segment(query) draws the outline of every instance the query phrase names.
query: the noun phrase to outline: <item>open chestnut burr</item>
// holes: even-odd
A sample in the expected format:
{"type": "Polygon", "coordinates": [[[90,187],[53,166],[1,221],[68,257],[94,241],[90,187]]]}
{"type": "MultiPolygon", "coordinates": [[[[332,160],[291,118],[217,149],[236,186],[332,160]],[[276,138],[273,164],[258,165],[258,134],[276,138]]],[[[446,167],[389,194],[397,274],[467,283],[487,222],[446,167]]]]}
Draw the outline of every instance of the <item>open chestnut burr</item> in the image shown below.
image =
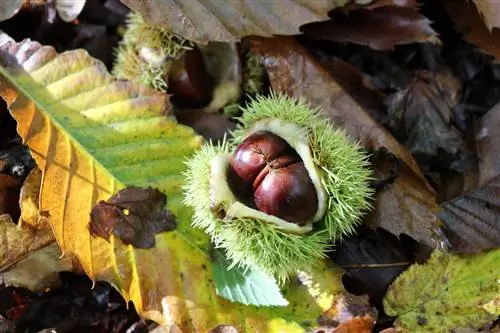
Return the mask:
{"type": "Polygon", "coordinates": [[[211,236],[212,241],[225,251],[228,259],[234,265],[239,265],[271,275],[283,282],[300,270],[305,272],[321,260],[331,248],[332,242],[337,242],[344,236],[353,233],[363,214],[370,206],[369,197],[373,194],[369,184],[371,174],[366,155],[339,130],[303,101],[275,93],[252,100],[243,111],[239,127],[231,133],[231,139],[218,144],[207,143],[188,162],[187,166],[184,203],[193,208],[192,226],[203,230],[211,236]]]}
{"type": "Polygon", "coordinates": [[[246,204],[263,212],[280,218],[288,222],[303,224],[312,219],[318,208],[318,200],[315,188],[300,157],[286,141],[275,134],[268,131],[259,131],[247,137],[236,149],[231,157],[228,172],[228,178],[230,187],[238,199],[246,204]]]}

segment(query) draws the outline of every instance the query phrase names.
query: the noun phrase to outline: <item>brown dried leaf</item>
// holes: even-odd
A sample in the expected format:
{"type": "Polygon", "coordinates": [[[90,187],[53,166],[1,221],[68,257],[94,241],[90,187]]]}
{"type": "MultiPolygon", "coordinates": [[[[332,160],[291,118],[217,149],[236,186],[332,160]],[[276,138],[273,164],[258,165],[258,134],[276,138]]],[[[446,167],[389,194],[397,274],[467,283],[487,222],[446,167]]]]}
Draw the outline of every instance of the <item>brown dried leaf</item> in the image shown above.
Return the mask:
{"type": "Polygon", "coordinates": [[[161,232],[173,230],[176,226],[175,217],[171,212],[166,209],[166,195],[157,189],[149,188],[145,189],[137,187],[129,187],[119,191],[106,201],[100,201],[91,211],[91,220],[89,227],[91,234],[108,240],[112,233],[118,237],[126,244],[131,244],[136,248],[141,248],[145,249],[152,248],[155,244],[155,235],[161,232]]]}
{"type": "MultiPolygon", "coordinates": [[[[494,29],[490,31],[479,14],[475,6],[471,3],[466,1],[446,0],[441,0],[446,9],[454,21],[457,29],[462,32],[467,40],[471,43],[479,47],[485,53],[495,57],[498,61],[500,58],[500,29],[494,29]]],[[[497,6],[497,14],[500,7],[498,4],[497,0],[489,0],[497,6]]],[[[481,2],[485,2],[485,0],[481,0],[481,2]]]]}
{"type": "Polygon", "coordinates": [[[73,261],[71,256],[66,255],[61,258],[61,251],[58,245],[54,241],[50,245],[46,246],[39,250],[30,254],[25,258],[20,261],[7,271],[0,274],[0,283],[9,286],[23,287],[33,291],[42,291],[55,288],[60,285],[59,272],[66,271],[73,271],[73,261]]]}
{"type": "Polygon", "coordinates": [[[438,223],[436,215],[437,207],[435,200],[435,194],[424,178],[416,162],[404,147],[397,142],[394,138],[359,106],[336,82],[334,73],[326,71],[294,38],[283,37],[274,39],[264,38],[254,38],[248,39],[253,52],[262,56],[273,89],[287,94],[294,97],[304,97],[314,106],[321,107],[325,115],[334,123],[345,130],[347,135],[358,141],[366,148],[370,150],[377,150],[385,148],[403,162],[403,168],[400,175],[392,185],[386,187],[378,193],[375,203],[375,209],[365,221],[372,227],[382,227],[397,235],[402,233],[406,233],[417,240],[432,246],[437,246],[434,237],[438,223]]]}
{"type": "MultiPolygon", "coordinates": [[[[424,71],[415,73],[414,79],[407,88],[388,96],[387,101],[389,118],[387,125],[400,141],[419,162],[425,168],[426,173],[429,177],[433,172],[440,172],[446,170],[452,170],[459,173],[463,173],[475,164],[475,156],[468,148],[465,140],[460,132],[453,124],[454,118],[452,108],[458,104],[458,93],[461,87],[460,81],[447,71],[432,73],[424,71]]],[[[436,184],[440,183],[439,174],[433,177],[436,184]]]]}
{"type": "Polygon", "coordinates": [[[473,0],[475,5],[482,16],[485,23],[488,27],[490,31],[495,27],[500,28],[500,8],[498,0],[473,0]]]}
{"type": "Polygon", "coordinates": [[[498,104],[480,119],[476,142],[479,159],[479,187],[463,194],[459,197],[445,203],[441,206],[440,217],[445,225],[444,231],[456,251],[466,253],[473,253],[500,247],[500,161],[498,157],[500,153],[500,104],[498,104]]]}
{"type": "Polygon", "coordinates": [[[0,215],[0,233],[2,240],[0,247],[0,256],[1,260],[0,267],[0,284],[23,287],[33,291],[42,291],[48,288],[57,288],[60,283],[58,272],[65,271],[74,271],[73,258],[69,254],[60,259],[61,251],[56,243],[47,219],[39,214],[38,205],[42,174],[38,168],[34,168],[27,177],[21,189],[20,195],[21,217],[17,227],[8,215],[0,215]]]}
{"type": "Polygon", "coordinates": [[[20,222],[17,226],[8,214],[0,215],[0,271],[4,271],[30,253],[46,246],[55,240],[47,220],[41,216],[39,219],[38,204],[38,196],[40,188],[41,174],[40,170],[36,168],[30,172],[23,185],[21,191],[20,205],[22,210],[20,222]]]}
{"type": "Polygon", "coordinates": [[[334,12],[336,11],[340,12],[345,11],[343,12],[361,9],[371,10],[374,9],[387,6],[396,7],[404,7],[417,8],[417,0],[376,0],[374,1],[370,1],[364,5],[362,1],[358,2],[354,1],[347,4],[343,7],[335,9],[334,12]]]}
{"type": "Polygon", "coordinates": [[[362,9],[348,12],[348,15],[336,14],[329,21],[307,24],[300,29],[304,34],[312,38],[331,40],[337,42],[349,42],[357,44],[366,45],[377,50],[393,50],[395,45],[407,44],[418,42],[423,43],[425,42],[436,43],[440,42],[435,32],[430,25],[432,22],[419,13],[417,9],[410,7],[404,7],[387,6],[374,9],[366,10],[362,9]]]}
{"type": "Polygon", "coordinates": [[[265,1],[246,0],[234,1],[227,0],[223,1],[157,0],[122,0],[122,2],[135,11],[140,13],[148,23],[165,27],[189,40],[201,43],[205,43],[209,41],[236,42],[242,37],[250,35],[268,36],[279,35],[291,35],[299,33],[299,27],[303,24],[328,19],[328,11],[345,4],[348,0],[317,0],[313,1],[305,0],[265,1]]]}

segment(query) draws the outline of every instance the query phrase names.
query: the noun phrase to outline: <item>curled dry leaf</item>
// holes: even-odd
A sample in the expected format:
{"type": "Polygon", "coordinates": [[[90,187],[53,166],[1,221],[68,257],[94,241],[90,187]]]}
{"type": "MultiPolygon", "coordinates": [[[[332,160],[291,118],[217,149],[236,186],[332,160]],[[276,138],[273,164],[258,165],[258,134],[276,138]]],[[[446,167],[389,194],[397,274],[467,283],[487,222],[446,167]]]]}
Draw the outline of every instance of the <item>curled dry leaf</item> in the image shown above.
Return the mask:
{"type": "Polygon", "coordinates": [[[150,188],[144,189],[137,187],[129,187],[119,191],[106,201],[101,201],[91,210],[89,227],[92,235],[104,238],[109,241],[109,237],[113,234],[119,238],[126,244],[130,244],[137,248],[141,248],[145,249],[152,248],[155,244],[155,235],[158,233],[175,229],[176,225],[175,216],[165,208],[167,200],[165,194],[156,189],[150,188]]]}
{"type": "MultiPolygon", "coordinates": [[[[216,295],[212,274],[209,238],[201,231],[190,226],[192,211],[182,203],[183,196],[181,186],[184,180],[185,158],[199,148],[203,140],[191,129],[183,126],[168,117],[169,104],[166,95],[127,81],[118,81],[109,74],[102,63],[92,58],[83,49],[57,54],[54,49],[29,40],[18,43],[10,42],[0,34],[0,64],[0,95],[8,96],[9,110],[18,123],[18,132],[31,150],[37,163],[43,171],[43,185],[40,195],[40,210],[49,217],[52,229],[63,252],[75,254],[86,272],[93,280],[106,280],[116,287],[127,301],[131,300],[142,316],[186,332],[204,332],[220,324],[231,325],[241,332],[305,332],[308,326],[303,324],[306,320],[313,326],[317,317],[325,310],[308,292],[306,288],[296,283],[286,287],[286,297],[290,305],[278,308],[258,308],[232,303],[216,295]],[[90,210],[100,201],[108,199],[119,190],[128,186],[149,187],[157,188],[168,196],[168,209],[176,216],[177,229],[155,235],[155,246],[149,249],[138,249],[124,243],[112,233],[109,241],[91,235],[88,227],[90,210]]],[[[339,281],[331,271],[323,270],[324,281],[339,281]]]]}
{"type": "Polygon", "coordinates": [[[74,271],[73,260],[71,256],[66,255],[61,258],[61,250],[55,241],[31,254],[21,260],[4,273],[0,273],[0,284],[7,286],[13,286],[26,288],[32,291],[43,291],[55,288],[60,285],[59,272],[66,271],[74,271]]]}
{"type": "Polygon", "coordinates": [[[39,215],[37,202],[41,181],[41,171],[35,168],[31,172],[25,181],[21,191],[20,205],[22,211],[20,223],[16,225],[8,214],[0,215],[0,233],[2,240],[0,243],[0,271],[4,271],[30,253],[46,246],[54,241],[54,239],[47,220],[39,215]]]}
{"type": "MultiPolygon", "coordinates": [[[[489,30],[478,12],[476,7],[472,2],[451,0],[441,0],[441,2],[449,13],[454,22],[457,29],[464,34],[465,38],[471,43],[479,47],[485,53],[495,57],[497,61],[500,60],[500,28],[489,30]]],[[[496,7],[497,16],[500,7],[496,0],[480,0],[475,3],[483,2],[486,7],[488,2],[496,7]]],[[[490,12],[494,13],[495,11],[490,12]]]]}
{"type": "Polygon", "coordinates": [[[404,165],[396,181],[379,192],[374,203],[375,209],[368,218],[367,223],[372,227],[382,227],[397,235],[405,233],[418,240],[432,246],[436,246],[436,235],[438,224],[436,213],[438,209],[435,199],[435,194],[424,178],[416,162],[402,145],[361,108],[335,81],[334,73],[328,72],[297,42],[293,38],[283,37],[281,38],[251,38],[249,42],[254,52],[262,57],[273,89],[297,98],[305,98],[314,106],[322,108],[322,113],[337,126],[345,130],[346,134],[354,140],[359,141],[366,149],[373,150],[386,149],[402,161],[404,165]]]}
{"type": "Polygon", "coordinates": [[[500,8],[499,4],[497,0],[473,0],[475,5],[482,16],[485,23],[488,27],[490,31],[494,28],[500,28],[500,8]]]}
{"type": "Polygon", "coordinates": [[[38,168],[34,168],[27,177],[21,189],[20,199],[21,217],[17,227],[8,215],[0,215],[0,232],[2,240],[0,247],[0,284],[23,287],[35,291],[40,291],[58,286],[60,282],[58,272],[73,270],[73,259],[69,254],[60,259],[61,251],[56,243],[47,219],[39,214],[38,205],[39,194],[41,183],[41,173],[38,168]]]}
{"type": "Polygon", "coordinates": [[[410,266],[415,260],[413,253],[416,249],[411,246],[419,247],[415,241],[403,237],[399,238],[379,227],[376,231],[366,228],[360,228],[357,234],[343,240],[330,254],[330,256],[334,262],[345,270],[343,278],[343,283],[348,291],[357,294],[367,294],[370,298],[370,303],[380,307],[388,288],[396,277],[410,266]]]}
{"type": "Polygon", "coordinates": [[[417,9],[413,6],[408,7],[390,6],[384,6],[380,7],[373,7],[368,10],[364,9],[354,10],[349,11],[347,15],[340,13],[335,13],[329,21],[307,24],[300,29],[304,34],[312,38],[331,40],[337,42],[349,42],[357,44],[366,45],[377,50],[393,50],[395,45],[423,42],[438,43],[439,41],[436,32],[430,27],[431,21],[419,13],[417,9]]]}
{"type": "Polygon", "coordinates": [[[196,42],[205,43],[209,41],[234,42],[247,35],[271,36],[276,35],[291,35],[299,33],[299,27],[303,24],[328,19],[328,11],[349,2],[345,0],[314,0],[258,1],[251,0],[239,1],[226,1],[150,0],[121,0],[133,10],[140,13],[149,24],[160,25],[170,29],[175,33],[185,38],[196,42]]]}
{"type": "Polygon", "coordinates": [[[500,151],[500,104],[498,104],[480,119],[476,139],[477,150],[479,159],[479,183],[478,187],[465,193],[460,196],[441,205],[440,217],[445,225],[444,231],[456,251],[468,253],[477,252],[500,247],[500,167],[499,157],[500,151]]]}
{"type": "Polygon", "coordinates": [[[460,82],[449,71],[441,71],[433,73],[423,71],[415,73],[415,77],[407,88],[387,96],[386,102],[388,106],[387,110],[389,119],[387,125],[399,140],[417,160],[424,169],[427,176],[437,184],[441,184],[440,173],[447,170],[452,170],[458,173],[464,173],[475,167],[476,160],[474,155],[467,146],[466,142],[461,133],[454,125],[453,107],[458,104],[458,93],[460,89],[460,82]]]}
{"type": "Polygon", "coordinates": [[[369,299],[366,295],[358,296],[352,294],[344,290],[340,278],[344,272],[338,267],[329,269],[336,273],[334,283],[332,283],[331,278],[325,279],[324,268],[320,269],[313,269],[308,272],[299,272],[298,278],[302,284],[306,286],[310,294],[314,296],[316,300],[325,311],[317,320],[318,326],[313,332],[346,332],[366,333],[371,332],[378,316],[376,309],[370,305],[369,299]]]}

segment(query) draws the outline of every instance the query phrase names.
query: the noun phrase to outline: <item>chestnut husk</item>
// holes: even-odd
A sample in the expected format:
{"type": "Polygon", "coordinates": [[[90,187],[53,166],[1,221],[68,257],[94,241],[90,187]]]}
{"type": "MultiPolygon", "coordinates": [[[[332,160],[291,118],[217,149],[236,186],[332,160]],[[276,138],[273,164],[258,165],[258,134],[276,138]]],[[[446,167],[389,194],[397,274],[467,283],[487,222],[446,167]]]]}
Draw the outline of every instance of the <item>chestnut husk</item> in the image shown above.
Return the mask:
{"type": "Polygon", "coordinates": [[[247,105],[239,121],[241,125],[233,132],[231,141],[225,141],[217,145],[205,144],[187,163],[184,204],[193,207],[192,226],[203,229],[217,246],[224,249],[230,262],[274,276],[282,283],[298,271],[306,271],[327,255],[332,243],[353,232],[370,205],[369,197],[373,194],[369,184],[372,178],[367,157],[356,144],[350,141],[341,130],[337,129],[303,101],[273,93],[267,97],[258,97],[247,105]],[[229,185],[228,170],[231,157],[238,145],[253,134],[262,131],[269,131],[286,141],[301,159],[315,188],[318,198],[318,208],[313,218],[306,225],[299,225],[255,209],[239,200],[229,185]]]}

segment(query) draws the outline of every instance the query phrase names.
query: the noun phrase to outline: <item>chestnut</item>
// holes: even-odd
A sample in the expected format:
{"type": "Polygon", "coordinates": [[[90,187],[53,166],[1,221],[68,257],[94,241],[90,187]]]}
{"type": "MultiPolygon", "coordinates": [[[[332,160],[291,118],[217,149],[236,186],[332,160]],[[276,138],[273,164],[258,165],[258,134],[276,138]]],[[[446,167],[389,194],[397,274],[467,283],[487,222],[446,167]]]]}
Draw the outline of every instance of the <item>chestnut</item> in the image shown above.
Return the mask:
{"type": "Polygon", "coordinates": [[[168,75],[168,92],[173,94],[172,99],[172,103],[182,108],[200,108],[207,105],[211,101],[214,87],[212,78],[208,73],[203,56],[198,48],[194,47],[193,49],[185,51],[171,63],[168,75]]]}
{"type": "Polygon", "coordinates": [[[312,220],[318,208],[318,199],[315,188],[306,168],[300,157],[286,141],[274,133],[267,131],[259,131],[250,135],[240,144],[236,148],[230,159],[230,166],[228,170],[229,186],[239,200],[250,206],[253,206],[264,213],[278,217],[286,221],[302,225],[312,220]]]}

